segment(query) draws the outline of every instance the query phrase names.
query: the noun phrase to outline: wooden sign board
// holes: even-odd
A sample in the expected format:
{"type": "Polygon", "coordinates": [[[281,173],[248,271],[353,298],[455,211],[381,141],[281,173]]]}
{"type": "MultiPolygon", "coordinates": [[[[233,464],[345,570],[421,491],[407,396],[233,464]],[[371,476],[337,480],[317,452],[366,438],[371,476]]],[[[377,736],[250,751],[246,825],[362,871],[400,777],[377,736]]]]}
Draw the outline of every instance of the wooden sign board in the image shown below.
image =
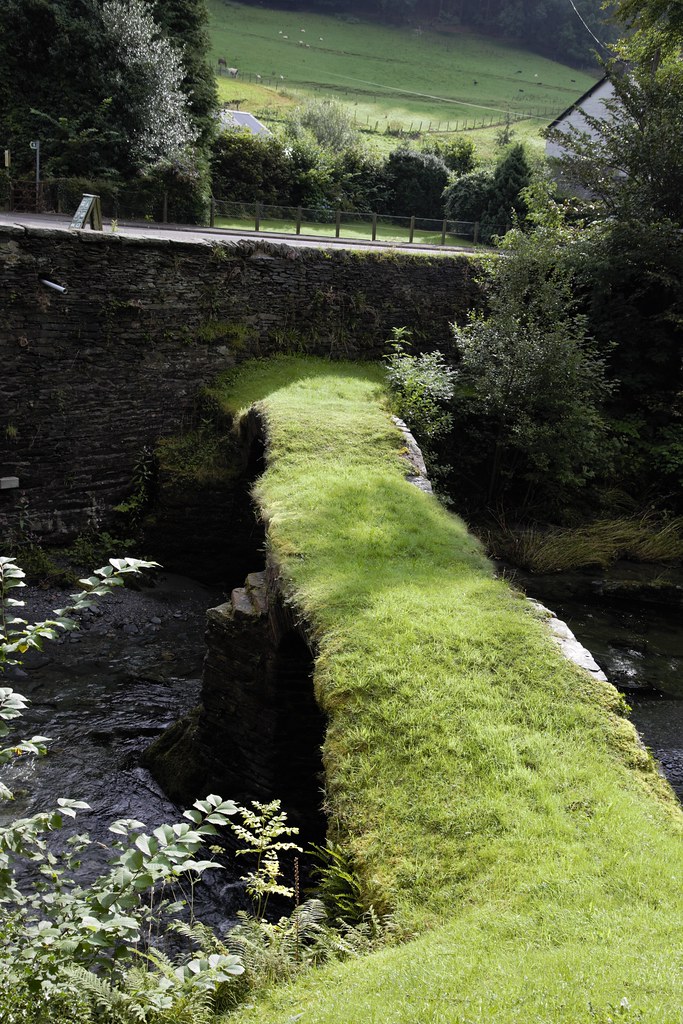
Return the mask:
{"type": "Polygon", "coordinates": [[[70,224],[70,229],[83,229],[88,221],[93,230],[102,230],[102,221],[100,196],[91,194],[84,194],[70,224]]]}

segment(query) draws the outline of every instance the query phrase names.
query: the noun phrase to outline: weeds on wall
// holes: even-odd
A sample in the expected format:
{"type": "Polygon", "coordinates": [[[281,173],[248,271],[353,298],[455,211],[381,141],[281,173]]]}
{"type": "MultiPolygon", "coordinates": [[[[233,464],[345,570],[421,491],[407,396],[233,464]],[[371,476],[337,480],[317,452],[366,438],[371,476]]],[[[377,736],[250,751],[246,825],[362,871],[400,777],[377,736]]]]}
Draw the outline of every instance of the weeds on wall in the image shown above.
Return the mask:
{"type": "Polygon", "coordinates": [[[451,430],[453,418],[448,406],[453,398],[456,374],[440,352],[424,353],[414,356],[406,351],[410,344],[411,331],[404,327],[393,329],[391,339],[387,344],[391,351],[385,357],[387,369],[386,377],[394,408],[398,416],[405,420],[421,444],[428,446],[451,430]]]}

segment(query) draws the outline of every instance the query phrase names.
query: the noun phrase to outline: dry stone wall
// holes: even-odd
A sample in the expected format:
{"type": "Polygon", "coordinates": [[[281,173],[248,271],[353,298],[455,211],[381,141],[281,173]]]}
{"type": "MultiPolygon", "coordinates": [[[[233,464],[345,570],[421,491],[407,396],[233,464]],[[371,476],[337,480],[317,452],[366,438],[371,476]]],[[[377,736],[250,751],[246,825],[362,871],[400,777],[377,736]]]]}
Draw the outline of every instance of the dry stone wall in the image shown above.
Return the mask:
{"type": "Polygon", "coordinates": [[[0,480],[0,532],[7,532],[21,515],[37,536],[47,539],[68,538],[94,518],[106,521],[107,510],[127,494],[140,452],[160,437],[181,431],[190,423],[197,394],[203,386],[244,358],[287,352],[310,353],[334,358],[377,359],[393,326],[410,326],[417,344],[449,349],[450,323],[481,302],[472,261],[464,256],[433,256],[295,248],[263,242],[209,243],[126,237],[122,235],[0,226],[0,480]],[[59,293],[43,281],[66,287],[59,293]]]}

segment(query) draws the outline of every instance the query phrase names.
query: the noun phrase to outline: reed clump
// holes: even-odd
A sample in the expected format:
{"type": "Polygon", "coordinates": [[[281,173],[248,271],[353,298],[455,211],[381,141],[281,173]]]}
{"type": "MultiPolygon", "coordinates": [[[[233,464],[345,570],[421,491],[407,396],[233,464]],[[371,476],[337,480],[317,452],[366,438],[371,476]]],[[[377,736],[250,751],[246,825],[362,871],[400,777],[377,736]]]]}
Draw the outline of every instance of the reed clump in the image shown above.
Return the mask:
{"type": "Polygon", "coordinates": [[[506,529],[488,533],[486,540],[488,549],[494,557],[501,558],[533,573],[553,573],[588,567],[606,568],[620,558],[636,562],[667,563],[678,562],[683,556],[683,517],[663,518],[649,512],[642,515],[599,520],[579,528],[561,528],[545,529],[535,527],[519,530],[506,529]]]}

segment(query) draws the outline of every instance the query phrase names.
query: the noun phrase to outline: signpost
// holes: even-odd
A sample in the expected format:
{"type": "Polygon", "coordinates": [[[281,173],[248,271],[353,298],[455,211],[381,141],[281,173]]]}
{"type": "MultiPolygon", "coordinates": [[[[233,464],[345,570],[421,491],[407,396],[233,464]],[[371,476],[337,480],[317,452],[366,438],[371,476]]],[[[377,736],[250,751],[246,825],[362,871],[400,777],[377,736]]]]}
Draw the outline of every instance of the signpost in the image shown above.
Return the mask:
{"type": "Polygon", "coordinates": [[[39,212],[40,196],[40,140],[32,140],[29,144],[31,149],[35,151],[36,157],[35,156],[36,164],[36,173],[35,177],[36,183],[36,212],[39,212]]]}
{"type": "Polygon", "coordinates": [[[88,221],[92,230],[103,231],[100,196],[92,194],[84,194],[70,224],[70,229],[84,229],[88,221]]]}

